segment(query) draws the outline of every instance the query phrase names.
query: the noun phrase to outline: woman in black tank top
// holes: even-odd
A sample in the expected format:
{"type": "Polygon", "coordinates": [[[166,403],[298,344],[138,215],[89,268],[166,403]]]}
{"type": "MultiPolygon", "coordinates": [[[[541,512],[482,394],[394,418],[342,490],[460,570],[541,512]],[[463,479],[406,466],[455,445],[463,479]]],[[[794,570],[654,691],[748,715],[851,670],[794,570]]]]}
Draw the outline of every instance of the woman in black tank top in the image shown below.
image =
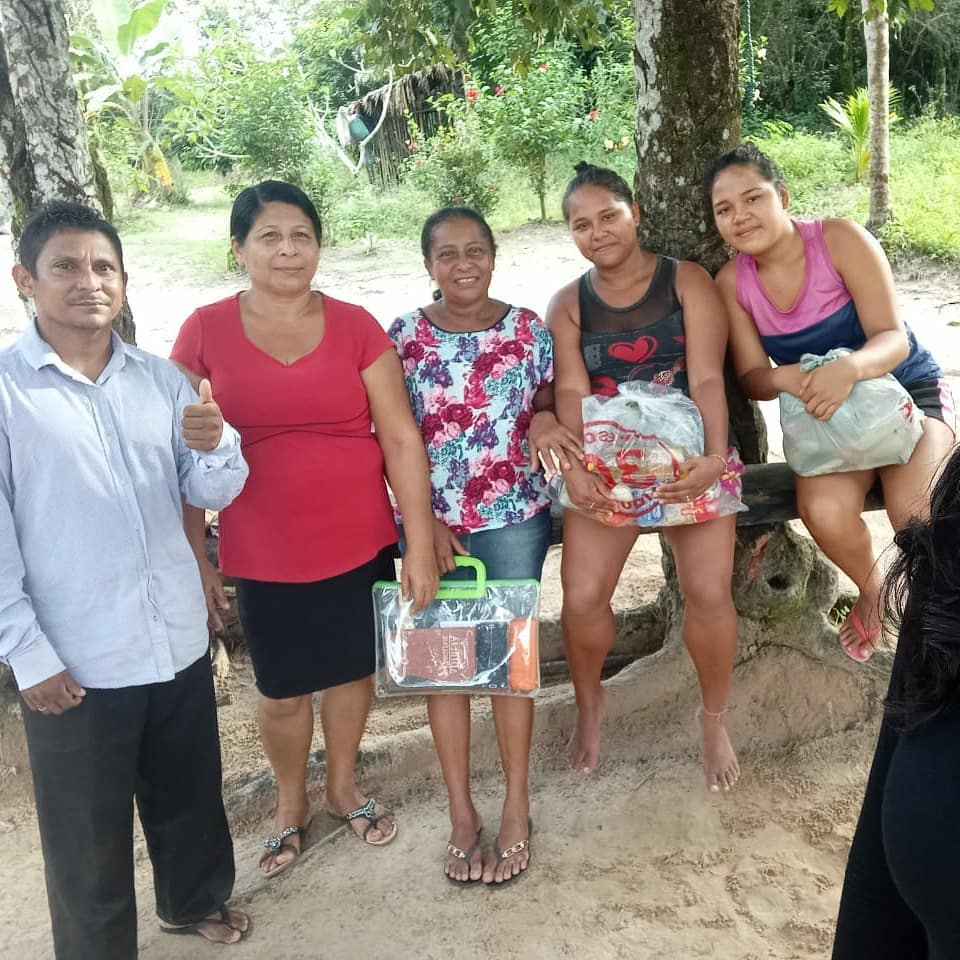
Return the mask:
{"type": "MultiPolygon", "coordinates": [[[[681,478],[658,489],[663,503],[691,502],[721,477],[729,484],[743,470],[735,451],[728,448],[728,413],[722,375],[727,338],[727,316],[709,275],[697,265],[658,256],[638,246],[639,211],[627,184],[615,172],[581,164],[564,197],[564,214],[578,248],[594,268],[559,291],[552,300],[546,317],[554,340],[556,414],[565,427],[582,436],[581,400],[590,394],[615,395],[619,384],[638,379],[671,386],[690,396],[701,411],[705,434],[705,455],[686,461],[681,478]]],[[[737,637],[737,617],[731,596],[736,517],[728,516],[701,523],[667,528],[663,531],[675,557],[679,582],[685,601],[683,635],[700,682],[704,773],[710,791],[728,791],[739,779],[739,765],[724,727],[737,637]]],[[[641,529],[636,526],[608,526],[579,511],[566,511],[564,521],[562,626],[579,711],[570,765],[587,773],[597,764],[606,695],[600,683],[603,663],[616,637],[610,601],[625,562],[641,529]]],[[[617,504],[601,478],[575,461],[562,467],[567,493],[575,506],[601,515],[617,504]]]]}

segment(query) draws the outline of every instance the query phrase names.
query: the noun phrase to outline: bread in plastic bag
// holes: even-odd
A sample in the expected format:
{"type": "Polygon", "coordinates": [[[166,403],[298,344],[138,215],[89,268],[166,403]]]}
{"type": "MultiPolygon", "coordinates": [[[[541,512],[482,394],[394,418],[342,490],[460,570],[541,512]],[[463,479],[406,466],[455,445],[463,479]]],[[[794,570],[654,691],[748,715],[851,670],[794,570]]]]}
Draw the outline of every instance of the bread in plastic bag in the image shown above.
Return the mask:
{"type": "MultiPolygon", "coordinates": [[[[788,393],[780,393],[779,400],[784,456],[791,469],[801,477],[869,469],[908,462],[922,435],[924,414],[892,373],[855,383],[849,396],[825,422],[808,413],[802,400],[788,393]]],[[[805,372],[850,354],[850,350],[839,348],[822,355],[804,354],[799,362],[805,372]]]]}
{"type": "Polygon", "coordinates": [[[484,565],[476,558],[456,556],[455,565],[474,569],[476,580],[442,580],[436,599],[425,609],[416,614],[411,613],[412,601],[402,599],[400,584],[392,581],[377,581],[373,588],[376,640],[375,692],[381,697],[415,694],[456,693],[495,694],[533,697],[539,689],[538,617],[540,584],[535,580],[487,580],[484,565]]]}
{"type": "MultiPolygon", "coordinates": [[[[622,503],[622,508],[605,514],[582,510],[595,519],[612,526],[634,525],[653,528],[702,522],[746,510],[739,496],[741,465],[738,459],[732,460],[724,478],[714,483],[691,503],[665,504],[656,499],[655,492],[660,484],[680,478],[680,464],[693,457],[704,455],[704,433],[701,415],[696,405],[688,396],[677,389],[640,381],[629,381],[620,385],[617,394],[611,397],[592,395],[582,400],[584,464],[590,470],[595,470],[622,503]]],[[[555,475],[547,487],[553,499],[566,509],[579,510],[568,498],[562,476],[555,475]]]]}

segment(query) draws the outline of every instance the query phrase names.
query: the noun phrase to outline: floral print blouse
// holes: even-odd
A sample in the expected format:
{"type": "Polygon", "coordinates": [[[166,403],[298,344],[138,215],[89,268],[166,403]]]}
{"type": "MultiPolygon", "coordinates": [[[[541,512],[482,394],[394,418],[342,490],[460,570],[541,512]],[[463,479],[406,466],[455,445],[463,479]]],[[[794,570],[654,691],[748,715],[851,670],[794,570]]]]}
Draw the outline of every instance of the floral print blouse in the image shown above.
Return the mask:
{"type": "Polygon", "coordinates": [[[419,308],[394,320],[388,332],[400,356],[413,411],[422,433],[431,465],[432,503],[435,515],[457,533],[494,529],[525,521],[550,505],[542,473],[530,470],[528,436],[536,391],[553,381],[552,341],[543,321],[533,310],[511,306],[501,320],[487,330],[457,334],[440,329],[419,308]]]}

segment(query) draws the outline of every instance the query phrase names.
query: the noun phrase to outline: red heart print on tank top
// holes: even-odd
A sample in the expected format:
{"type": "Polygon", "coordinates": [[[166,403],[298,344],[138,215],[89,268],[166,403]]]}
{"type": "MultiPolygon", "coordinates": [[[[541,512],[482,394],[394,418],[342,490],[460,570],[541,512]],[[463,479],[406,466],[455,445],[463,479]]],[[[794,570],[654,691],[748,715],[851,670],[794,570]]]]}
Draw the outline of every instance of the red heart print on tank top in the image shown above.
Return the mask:
{"type": "Polygon", "coordinates": [[[608,349],[609,355],[615,359],[634,364],[642,363],[654,354],[658,348],[658,342],[656,338],[643,334],[632,343],[626,342],[617,342],[610,345],[608,349]]]}

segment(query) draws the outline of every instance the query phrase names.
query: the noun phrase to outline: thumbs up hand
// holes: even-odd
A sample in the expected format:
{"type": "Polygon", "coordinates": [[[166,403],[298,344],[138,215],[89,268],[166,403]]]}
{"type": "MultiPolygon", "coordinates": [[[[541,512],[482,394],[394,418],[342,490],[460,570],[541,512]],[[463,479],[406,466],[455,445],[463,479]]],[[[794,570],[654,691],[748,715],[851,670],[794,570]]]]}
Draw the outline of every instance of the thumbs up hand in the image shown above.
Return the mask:
{"type": "Polygon", "coordinates": [[[185,406],[183,413],[182,426],[185,443],[188,448],[200,451],[210,451],[216,448],[220,442],[223,426],[223,418],[220,409],[214,400],[211,385],[209,379],[201,379],[198,389],[199,402],[185,406]]]}

